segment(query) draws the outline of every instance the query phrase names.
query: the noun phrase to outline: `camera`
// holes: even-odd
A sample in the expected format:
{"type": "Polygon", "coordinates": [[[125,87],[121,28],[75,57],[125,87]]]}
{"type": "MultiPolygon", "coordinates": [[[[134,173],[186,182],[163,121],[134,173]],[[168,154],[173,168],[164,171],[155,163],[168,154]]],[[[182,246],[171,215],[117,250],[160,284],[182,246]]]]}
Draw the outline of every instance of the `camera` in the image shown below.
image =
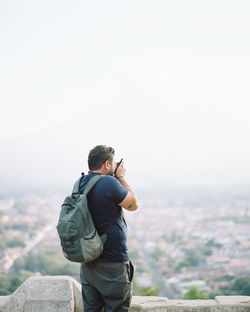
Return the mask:
{"type": "Polygon", "coordinates": [[[114,176],[116,177],[116,172],[121,163],[123,159],[123,158],[116,164],[116,168],[114,172],[114,176]]]}

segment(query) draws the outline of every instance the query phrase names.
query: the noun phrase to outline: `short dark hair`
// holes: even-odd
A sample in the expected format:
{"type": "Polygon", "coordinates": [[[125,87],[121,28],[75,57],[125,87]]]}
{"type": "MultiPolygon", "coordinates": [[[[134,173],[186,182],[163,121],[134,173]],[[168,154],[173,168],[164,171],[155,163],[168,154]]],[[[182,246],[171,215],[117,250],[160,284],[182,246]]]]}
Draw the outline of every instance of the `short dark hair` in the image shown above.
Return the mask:
{"type": "Polygon", "coordinates": [[[88,163],[89,169],[90,171],[95,170],[99,170],[106,160],[113,161],[113,157],[115,152],[113,148],[105,145],[97,145],[99,146],[95,146],[89,153],[88,158],[88,163]]]}

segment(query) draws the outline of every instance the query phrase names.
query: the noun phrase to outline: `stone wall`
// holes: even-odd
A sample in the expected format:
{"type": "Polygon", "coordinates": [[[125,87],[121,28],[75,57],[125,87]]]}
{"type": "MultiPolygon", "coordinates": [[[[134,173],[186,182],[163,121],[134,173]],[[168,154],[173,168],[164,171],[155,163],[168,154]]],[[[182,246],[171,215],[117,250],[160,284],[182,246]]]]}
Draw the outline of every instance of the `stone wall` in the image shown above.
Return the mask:
{"type": "MultiPolygon", "coordinates": [[[[10,296],[0,297],[0,312],[17,312],[21,311],[28,312],[78,312],[83,311],[81,293],[81,287],[79,283],[70,277],[66,276],[45,276],[41,277],[32,277],[28,279],[10,296]]],[[[132,301],[131,312],[143,311],[158,312],[162,311],[173,312],[250,312],[250,296],[220,296],[215,298],[215,300],[169,300],[163,297],[144,297],[134,296],[132,301]]]]}

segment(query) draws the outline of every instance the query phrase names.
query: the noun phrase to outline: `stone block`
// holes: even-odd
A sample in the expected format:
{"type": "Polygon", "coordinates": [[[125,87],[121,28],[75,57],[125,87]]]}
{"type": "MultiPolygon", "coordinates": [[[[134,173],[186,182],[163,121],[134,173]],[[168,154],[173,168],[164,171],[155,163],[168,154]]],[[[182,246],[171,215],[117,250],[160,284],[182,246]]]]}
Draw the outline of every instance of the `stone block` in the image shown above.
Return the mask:
{"type": "Polygon", "coordinates": [[[217,305],[211,309],[211,312],[238,312],[238,308],[237,305],[224,305],[221,304],[217,305]]]}
{"type": "Polygon", "coordinates": [[[24,311],[31,312],[53,312],[58,311],[63,312],[74,311],[73,303],[68,301],[63,302],[57,301],[47,301],[33,300],[35,301],[30,300],[24,303],[24,311]]]}
{"type": "Polygon", "coordinates": [[[26,281],[27,293],[26,300],[37,300],[44,301],[44,300],[48,301],[52,300],[53,301],[70,301],[73,299],[72,280],[71,278],[64,276],[52,277],[54,276],[40,276],[31,278],[26,281]]]}
{"type": "Polygon", "coordinates": [[[213,300],[202,300],[196,299],[198,300],[169,300],[168,304],[170,305],[183,306],[205,306],[203,307],[210,306],[215,306],[216,304],[217,303],[213,300]]]}
{"type": "Polygon", "coordinates": [[[2,305],[3,307],[6,302],[11,296],[0,296],[0,309],[1,309],[2,305]]]}
{"type": "Polygon", "coordinates": [[[167,311],[170,312],[211,312],[212,307],[216,305],[215,301],[213,300],[169,300],[168,304],[168,308],[167,311]]]}
{"type": "Polygon", "coordinates": [[[167,306],[168,302],[167,298],[163,297],[151,296],[133,296],[131,306],[131,312],[143,311],[154,312],[161,312],[166,311],[167,306]]]}
{"type": "Polygon", "coordinates": [[[74,312],[81,312],[83,311],[83,307],[82,296],[81,284],[74,280],[73,279],[73,284],[72,282],[73,287],[74,303],[74,312]]]}
{"type": "Polygon", "coordinates": [[[250,306],[248,305],[249,306],[243,305],[239,306],[238,305],[238,309],[237,312],[250,312],[250,306]]]}
{"type": "Polygon", "coordinates": [[[241,303],[250,304],[250,296],[216,296],[214,300],[220,304],[239,304],[241,303]]]}
{"type": "Polygon", "coordinates": [[[250,296],[217,296],[214,300],[218,303],[216,307],[210,312],[250,312],[250,296]]]}
{"type": "MultiPolygon", "coordinates": [[[[50,311],[57,312],[72,312],[77,311],[74,307],[76,303],[74,302],[76,297],[79,304],[79,293],[73,294],[74,289],[79,292],[78,286],[74,280],[70,277],[66,276],[40,276],[38,277],[32,277],[25,281],[5,302],[0,311],[9,312],[19,311],[32,312],[44,311],[48,312],[50,311]]],[[[78,309],[79,312],[82,310],[78,309]]]]}

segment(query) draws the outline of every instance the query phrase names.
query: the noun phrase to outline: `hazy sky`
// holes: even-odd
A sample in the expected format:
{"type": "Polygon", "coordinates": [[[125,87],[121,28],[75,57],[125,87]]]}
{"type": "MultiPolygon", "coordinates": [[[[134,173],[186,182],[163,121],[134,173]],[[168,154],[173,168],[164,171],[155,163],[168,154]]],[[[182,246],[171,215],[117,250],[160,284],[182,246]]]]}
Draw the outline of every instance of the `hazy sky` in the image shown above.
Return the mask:
{"type": "MultiPolygon", "coordinates": [[[[125,1],[59,1],[0,0],[0,67],[1,103],[0,126],[0,143],[15,139],[15,143],[24,135],[32,135],[31,146],[41,130],[48,132],[79,124],[72,140],[72,148],[79,152],[78,142],[83,143],[83,153],[95,144],[115,145],[119,155],[127,159],[128,168],[143,180],[150,175],[155,181],[160,174],[163,181],[200,181],[240,183],[250,182],[250,147],[249,143],[250,121],[250,2],[245,0],[231,1],[226,0],[154,1],[141,0],[125,1]]],[[[58,137],[47,141],[50,149],[55,145],[66,145],[62,136],[63,131],[59,132],[58,137]]],[[[72,162],[71,153],[64,152],[66,164],[72,162]]],[[[23,167],[29,166],[30,158],[23,154],[23,167]]],[[[5,176],[9,172],[5,165],[5,176]]]]}

